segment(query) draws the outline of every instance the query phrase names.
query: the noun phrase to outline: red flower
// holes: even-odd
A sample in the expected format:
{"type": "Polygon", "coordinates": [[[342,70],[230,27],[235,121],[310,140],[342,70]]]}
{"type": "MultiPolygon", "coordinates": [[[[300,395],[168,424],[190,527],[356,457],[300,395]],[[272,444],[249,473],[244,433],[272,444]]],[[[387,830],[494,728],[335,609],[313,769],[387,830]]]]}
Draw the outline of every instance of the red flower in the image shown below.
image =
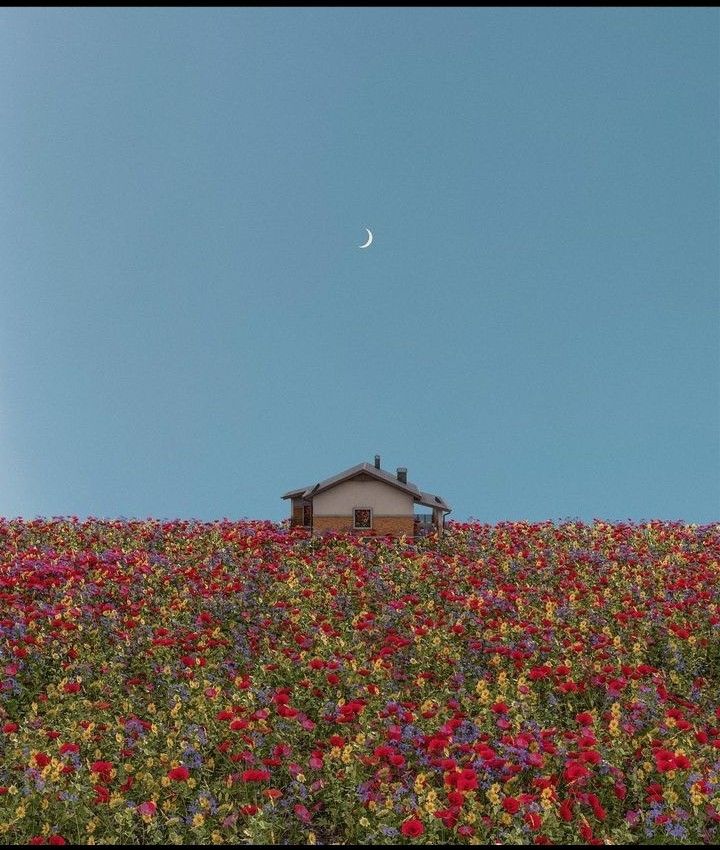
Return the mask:
{"type": "Polygon", "coordinates": [[[571,761],[567,763],[564,773],[565,778],[569,783],[577,779],[586,777],[590,775],[590,771],[582,764],[576,761],[571,761]]]}
{"type": "Polygon", "coordinates": [[[684,755],[676,755],[675,760],[677,768],[684,769],[691,769],[691,763],[689,759],[684,755]]]}
{"type": "Polygon", "coordinates": [[[674,753],[661,748],[654,752],[654,757],[657,769],[660,772],[667,772],[676,768],[676,759],[674,753]]]}
{"type": "Polygon", "coordinates": [[[270,778],[270,772],[265,770],[253,769],[249,769],[242,772],[242,780],[246,782],[259,782],[264,781],[270,778]]]}
{"type": "Polygon", "coordinates": [[[506,812],[510,814],[515,814],[520,808],[520,803],[518,799],[514,797],[506,797],[503,801],[502,805],[506,812]]]}
{"type": "Polygon", "coordinates": [[[92,787],[96,794],[96,796],[93,801],[96,804],[104,803],[108,803],[110,798],[110,792],[104,785],[97,784],[92,787]]]}
{"type": "Polygon", "coordinates": [[[456,787],[458,791],[475,790],[478,786],[477,775],[474,770],[467,768],[462,769],[457,777],[456,787]]]}
{"type": "Polygon", "coordinates": [[[48,844],[55,845],[62,845],[66,844],[66,840],[62,836],[57,834],[52,834],[48,839],[48,844]]]}
{"type": "Polygon", "coordinates": [[[51,763],[52,759],[46,754],[42,752],[38,752],[34,757],[35,762],[40,769],[42,769],[51,763]]]}
{"type": "Polygon", "coordinates": [[[109,775],[113,768],[112,763],[105,761],[96,761],[91,764],[91,771],[97,774],[107,781],[109,779],[109,775]]]}
{"type": "Polygon", "coordinates": [[[3,725],[2,731],[6,734],[9,734],[17,731],[19,727],[17,723],[9,721],[3,725]]]}
{"type": "Polygon", "coordinates": [[[569,799],[566,799],[561,802],[559,809],[559,813],[561,817],[564,821],[569,822],[573,820],[573,813],[572,804],[569,799]]]}
{"type": "Polygon", "coordinates": [[[445,810],[439,810],[434,812],[435,817],[442,820],[447,829],[452,829],[457,822],[457,815],[455,810],[451,809],[447,809],[445,810]]]}
{"type": "Polygon", "coordinates": [[[401,832],[404,837],[417,837],[423,834],[425,830],[421,821],[416,818],[411,818],[405,821],[404,821],[401,827],[401,832]]]}
{"type": "Polygon", "coordinates": [[[81,689],[81,684],[74,682],[69,682],[65,684],[63,689],[65,693],[72,694],[78,693],[81,689]]]}
{"type": "Polygon", "coordinates": [[[186,781],[189,777],[189,771],[187,767],[181,765],[174,768],[169,771],[167,775],[171,780],[180,781],[186,781]]]}
{"type": "Polygon", "coordinates": [[[524,817],[525,821],[530,827],[532,830],[536,831],[540,829],[542,822],[541,818],[539,814],[535,812],[527,812],[524,817]]]}
{"type": "Polygon", "coordinates": [[[600,802],[599,798],[594,793],[588,793],[587,799],[593,810],[595,817],[599,820],[603,821],[606,817],[606,812],[600,802]]]}

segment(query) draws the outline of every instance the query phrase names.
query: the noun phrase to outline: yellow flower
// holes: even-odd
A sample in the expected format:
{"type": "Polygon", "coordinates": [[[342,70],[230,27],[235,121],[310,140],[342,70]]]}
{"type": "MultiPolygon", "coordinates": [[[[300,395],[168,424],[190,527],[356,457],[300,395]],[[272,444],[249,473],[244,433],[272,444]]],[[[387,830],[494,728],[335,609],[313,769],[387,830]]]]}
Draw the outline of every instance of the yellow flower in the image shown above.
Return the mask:
{"type": "Polygon", "coordinates": [[[194,828],[198,828],[202,826],[205,822],[205,818],[203,814],[199,813],[193,817],[192,825],[194,828]]]}
{"type": "Polygon", "coordinates": [[[309,832],[307,837],[307,841],[306,843],[310,845],[315,845],[316,843],[316,837],[314,833],[315,832],[309,832]]]}

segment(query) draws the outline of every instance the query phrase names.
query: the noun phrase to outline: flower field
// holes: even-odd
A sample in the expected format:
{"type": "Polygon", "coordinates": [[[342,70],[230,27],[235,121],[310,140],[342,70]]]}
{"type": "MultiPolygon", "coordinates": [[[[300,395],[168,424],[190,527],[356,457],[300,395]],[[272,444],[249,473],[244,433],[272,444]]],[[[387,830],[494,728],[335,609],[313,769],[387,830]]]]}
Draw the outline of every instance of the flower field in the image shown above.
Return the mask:
{"type": "Polygon", "coordinates": [[[0,520],[0,844],[362,843],[684,844],[720,842],[720,525],[691,526],[674,523],[450,523],[445,537],[411,541],[331,535],[322,540],[271,522],[53,520],[0,520]]]}

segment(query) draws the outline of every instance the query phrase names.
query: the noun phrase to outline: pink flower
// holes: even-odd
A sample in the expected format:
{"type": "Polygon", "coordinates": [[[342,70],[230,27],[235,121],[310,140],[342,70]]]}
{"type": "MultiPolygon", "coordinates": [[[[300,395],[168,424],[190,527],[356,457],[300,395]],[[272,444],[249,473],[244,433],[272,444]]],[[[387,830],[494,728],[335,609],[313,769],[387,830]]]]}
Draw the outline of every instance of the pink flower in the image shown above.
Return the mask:
{"type": "Polygon", "coordinates": [[[307,824],[311,822],[311,816],[308,810],[305,806],[297,803],[294,807],[294,812],[299,819],[304,823],[307,824]]]}
{"type": "Polygon", "coordinates": [[[147,801],[140,804],[135,808],[140,815],[153,817],[155,815],[157,810],[157,806],[155,802],[151,801],[147,801]]]}

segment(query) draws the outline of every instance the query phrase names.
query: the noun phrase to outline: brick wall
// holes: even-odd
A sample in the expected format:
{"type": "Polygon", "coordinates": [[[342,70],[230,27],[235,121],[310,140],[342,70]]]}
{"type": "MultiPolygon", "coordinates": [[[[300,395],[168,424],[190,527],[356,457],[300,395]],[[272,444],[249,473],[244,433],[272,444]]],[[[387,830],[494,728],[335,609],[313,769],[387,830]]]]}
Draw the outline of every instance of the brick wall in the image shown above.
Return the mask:
{"type": "MultiPolygon", "coordinates": [[[[409,516],[382,516],[374,515],[372,530],[377,534],[381,535],[390,534],[398,536],[404,535],[413,536],[413,518],[409,516]]],[[[352,517],[344,516],[313,516],[313,530],[317,535],[327,531],[355,531],[360,534],[364,532],[359,529],[354,529],[352,517]]]]}

